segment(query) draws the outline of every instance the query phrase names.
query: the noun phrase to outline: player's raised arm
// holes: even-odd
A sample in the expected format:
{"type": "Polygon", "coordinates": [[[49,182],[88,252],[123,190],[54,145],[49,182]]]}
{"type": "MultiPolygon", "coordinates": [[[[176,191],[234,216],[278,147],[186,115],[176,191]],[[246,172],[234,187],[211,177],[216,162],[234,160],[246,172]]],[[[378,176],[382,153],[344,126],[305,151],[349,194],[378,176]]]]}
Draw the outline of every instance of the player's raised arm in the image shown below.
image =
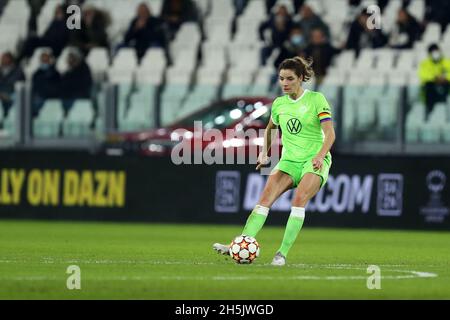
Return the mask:
{"type": "Polygon", "coordinates": [[[264,133],[264,138],[263,149],[261,153],[260,153],[258,157],[256,170],[259,170],[263,165],[267,164],[269,160],[268,153],[271,147],[272,141],[272,133],[271,135],[272,130],[277,128],[277,125],[274,124],[271,118],[270,118],[267,126],[264,133]]]}

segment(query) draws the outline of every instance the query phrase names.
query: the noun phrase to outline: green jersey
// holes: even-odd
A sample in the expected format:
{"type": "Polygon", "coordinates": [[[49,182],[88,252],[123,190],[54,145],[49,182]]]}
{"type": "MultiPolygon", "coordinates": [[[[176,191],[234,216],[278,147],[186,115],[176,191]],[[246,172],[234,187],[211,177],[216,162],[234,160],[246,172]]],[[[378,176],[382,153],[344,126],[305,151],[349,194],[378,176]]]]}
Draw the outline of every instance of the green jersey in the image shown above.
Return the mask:
{"type": "Polygon", "coordinates": [[[325,97],[321,93],[305,90],[302,96],[294,100],[287,95],[279,97],[273,101],[271,114],[272,122],[281,128],[283,149],[281,159],[297,162],[301,162],[309,160],[315,157],[322,147],[324,136],[321,126],[322,122],[331,120],[331,109],[325,97]]]}

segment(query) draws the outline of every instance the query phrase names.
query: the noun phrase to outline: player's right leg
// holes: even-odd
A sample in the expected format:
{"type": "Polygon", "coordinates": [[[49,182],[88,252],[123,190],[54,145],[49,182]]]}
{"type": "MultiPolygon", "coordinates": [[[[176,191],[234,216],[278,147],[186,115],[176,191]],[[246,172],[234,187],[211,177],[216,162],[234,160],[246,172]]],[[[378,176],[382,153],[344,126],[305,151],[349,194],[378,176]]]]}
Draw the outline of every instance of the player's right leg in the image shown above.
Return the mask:
{"type": "MultiPolygon", "coordinates": [[[[269,177],[258,203],[247,219],[246,224],[242,232],[244,234],[248,236],[255,237],[264,224],[271,206],[282,194],[293,186],[293,180],[289,175],[279,170],[275,170],[269,177]]],[[[228,250],[229,246],[224,244],[214,243],[213,249],[222,254],[228,254],[228,250]]]]}

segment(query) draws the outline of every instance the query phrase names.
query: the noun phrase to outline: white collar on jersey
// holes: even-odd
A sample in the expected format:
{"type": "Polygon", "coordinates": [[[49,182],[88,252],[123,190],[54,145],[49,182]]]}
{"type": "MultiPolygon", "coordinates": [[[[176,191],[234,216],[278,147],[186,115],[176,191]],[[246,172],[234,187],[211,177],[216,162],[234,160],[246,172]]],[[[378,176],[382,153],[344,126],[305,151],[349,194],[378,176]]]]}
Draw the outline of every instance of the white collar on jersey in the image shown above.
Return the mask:
{"type": "Polygon", "coordinates": [[[288,95],[288,99],[292,102],[297,102],[304,96],[307,91],[309,91],[309,89],[304,89],[304,91],[300,97],[295,100],[293,99],[288,95]]]}

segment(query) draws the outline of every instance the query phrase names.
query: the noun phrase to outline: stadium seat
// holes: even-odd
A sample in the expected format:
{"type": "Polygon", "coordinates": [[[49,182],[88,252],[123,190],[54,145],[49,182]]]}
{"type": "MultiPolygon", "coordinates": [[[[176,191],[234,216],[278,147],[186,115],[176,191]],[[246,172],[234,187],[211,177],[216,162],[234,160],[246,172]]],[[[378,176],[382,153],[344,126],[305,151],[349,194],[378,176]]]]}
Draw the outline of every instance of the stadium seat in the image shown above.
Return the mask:
{"type": "Polygon", "coordinates": [[[75,101],[67,116],[63,122],[62,128],[63,136],[68,137],[76,138],[87,137],[91,134],[91,126],[94,120],[94,110],[93,105],[91,100],[85,99],[80,99],[75,101]]]}
{"type": "Polygon", "coordinates": [[[337,119],[336,118],[336,108],[338,108],[339,104],[339,87],[338,85],[328,84],[322,83],[317,89],[317,91],[321,92],[325,97],[329,103],[332,109],[333,114],[333,118],[337,119]]]}
{"type": "Polygon", "coordinates": [[[447,108],[446,104],[439,103],[434,106],[432,113],[429,116],[428,121],[421,127],[420,136],[420,140],[425,143],[437,143],[441,141],[441,134],[443,130],[447,124],[447,108]]]}
{"type": "Polygon", "coordinates": [[[414,58],[415,60],[415,54],[414,50],[404,49],[406,50],[401,50],[398,55],[397,63],[396,64],[396,68],[397,70],[410,72],[415,65],[414,58]]]}
{"type": "Polygon", "coordinates": [[[148,70],[164,70],[166,67],[167,63],[166,56],[163,49],[159,48],[149,48],[146,52],[141,61],[140,66],[140,67],[145,69],[148,70]]]}
{"type": "Polygon", "coordinates": [[[4,110],[2,101],[0,101],[0,128],[2,128],[4,119],[4,110]]]}
{"type": "Polygon", "coordinates": [[[191,83],[193,75],[194,74],[192,66],[184,66],[180,65],[174,66],[173,65],[167,69],[166,72],[166,78],[167,84],[177,84],[188,85],[191,83]]]}
{"type": "Polygon", "coordinates": [[[163,126],[171,124],[177,119],[177,114],[179,111],[188,92],[188,84],[171,84],[166,86],[162,94],[161,101],[161,108],[160,106],[161,114],[161,123],[163,126]]]}
{"type": "Polygon", "coordinates": [[[376,66],[377,70],[390,71],[392,70],[396,56],[396,52],[394,50],[390,49],[379,49],[375,51],[376,61],[376,66]]]}
{"type": "Polygon", "coordinates": [[[153,86],[144,86],[139,91],[132,94],[131,99],[130,107],[123,121],[122,121],[119,129],[122,131],[134,131],[151,128],[155,127],[155,116],[154,109],[155,93],[154,95],[155,90],[153,86]]]}
{"type": "Polygon", "coordinates": [[[138,69],[116,69],[110,68],[107,73],[107,77],[110,83],[114,84],[127,83],[132,83],[135,81],[136,77],[136,70],[138,69]]]}
{"type": "Polygon", "coordinates": [[[442,132],[442,138],[444,143],[449,144],[450,144],[450,123],[447,123],[441,128],[442,132]]]}
{"type": "Polygon", "coordinates": [[[424,143],[439,143],[441,139],[441,126],[434,124],[430,122],[426,122],[428,123],[423,124],[420,131],[419,135],[420,137],[420,141],[424,143]]]}
{"type": "Polygon", "coordinates": [[[135,50],[131,48],[121,48],[113,59],[112,68],[115,69],[133,69],[137,67],[138,63],[137,56],[135,50]]]}
{"type": "Polygon", "coordinates": [[[353,67],[355,62],[355,51],[351,50],[345,50],[339,55],[334,58],[334,65],[336,69],[343,70],[348,70],[348,69],[353,67]]]}
{"type": "Polygon", "coordinates": [[[45,101],[45,102],[37,117],[33,120],[33,133],[34,137],[39,138],[55,138],[59,137],[61,125],[63,120],[64,114],[62,103],[62,101],[57,99],[50,99],[45,101]]]}
{"type": "Polygon", "coordinates": [[[86,59],[87,64],[88,64],[91,71],[96,82],[100,82],[104,80],[107,71],[109,67],[109,54],[106,48],[93,48],[89,53],[86,59]]]}
{"type": "Polygon", "coordinates": [[[422,125],[425,123],[425,104],[418,102],[416,102],[406,116],[405,131],[405,137],[406,141],[410,143],[414,143],[419,142],[420,138],[420,133],[422,125]]]}
{"type": "Polygon", "coordinates": [[[180,119],[183,118],[188,115],[196,112],[204,108],[212,102],[214,98],[214,94],[209,95],[199,94],[190,94],[184,102],[179,112],[176,116],[176,119],[180,119]]]}
{"type": "Polygon", "coordinates": [[[97,116],[95,119],[95,124],[94,128],[97,138],[101,139],[101,141],[104,137],[105,132],[106,134],[106,114],[108,106],[107,103],[107,97],[108,93],[107,86],[104,86],[97,94],[96,104],[97,116]]]}
{"type": "Polygon", "coordinates": [[[427,24],[427,26],[423,35],[422,36],[422,42],[426,43],[427,44],[435,43],[439,43],[441,38],[441,27],[439,23],[431,22],[427,24]]]}
{"type": "Polygon", "coordinates": [[[369,70],[374,68],[376,60],[377,54],[376,50],[372,49],[362,49],[357,59],[356,60],[355,65],[356,69],[361,70],[369,70]]]}
{"type": "Polygon", "coordinates": [[[137,70],[136,75],[136,80],[139,82],[145,83],[160,84],[164,81],[164,77],[167,63],[165,54],[163,50],[159,48],[152,48],[146,51],[146,55],[142,58],[141,63],[137,70]]]}
{"type": "Polygon", "coordinates": [[[414,17],[420,21],[423,21],[425,13],[425,1],[423,0],[411,0],[411,1],[408,7],[408,10],[414,17]]]}
{"type": "Polygon", "coordinates": [[[217,86],[221,85],[224,76],[224,72],[219,70],[215,71],[215,72],[210,69],[206,67],[200,67],[197,72],[196,77],[196,84],[204,85],[207,84],[217,86]]]}
{"type": "Polygon", "coordinates": [[[126,114],[129,105],[129,101],[133,88],[133,84],[129,83],[120,83],[117,87],[117,119],[120,127],[120,123],[124,118],[126,114]]]}
{"type": "Polygon", "coordinates": [[[396,128],[401,125],[398,117],[400,105],[398,97],[386,95],[381,95],[377,100],[377,111],[376,116],[378,120],[378,127],[383,131],[396,128]]]}
{"type": "Polygon", "coordinates": [[[146,68],[142,66],[137,69],[135,76],[136,82],[142,84],[147,84],[160,85],[163,83],[165,74],[165,70],[163,69],[146,69],[146,68]]]}
{"type": "MultiPolygon", "coordinates": [[[[14,135],[17,131],[17,106],[13,105],[9,110],[8,115],[4,116],[3,123],[3,127],[4,131],[6,134],[6,136],[10,137],[14,135]]],[[[3,109],[2,112],[3,114],[3,109]]]]}

